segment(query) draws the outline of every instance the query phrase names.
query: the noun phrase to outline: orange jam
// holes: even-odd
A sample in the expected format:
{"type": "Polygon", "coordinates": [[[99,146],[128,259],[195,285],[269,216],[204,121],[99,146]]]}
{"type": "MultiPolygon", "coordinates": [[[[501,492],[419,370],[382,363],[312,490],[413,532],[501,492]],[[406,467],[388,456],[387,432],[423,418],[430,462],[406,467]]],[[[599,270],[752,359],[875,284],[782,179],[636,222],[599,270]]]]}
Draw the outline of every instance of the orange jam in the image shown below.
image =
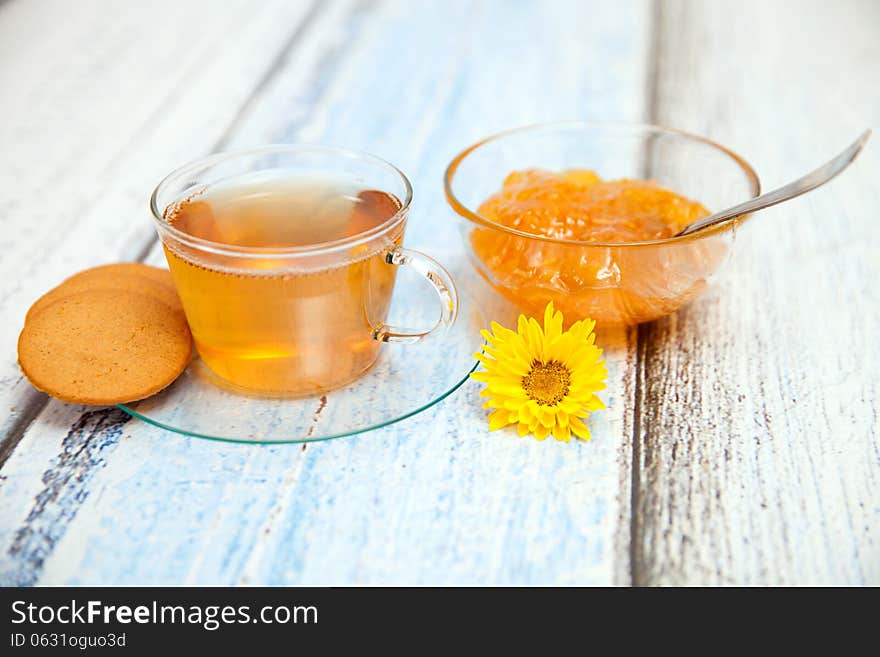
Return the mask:
{"type": "Polygon", "coordinates": [[[492,222],[532,235],[572,242],[616,243],[612,246],[553,242],[487,228],[476,228],[469,237],[481,273],[500,293],[537,314],[550,299],[573,320],[586,316],[606,323],[633,324],[654,319],[673,311],[696,296],[723,259],[728,247],[724,239],[697,238],[650,245],[627,245],[621,243],[650,241],[674,236],[687,225],[709,214],[706,208],[651,181],[626,179],[604,181],[591,170],[572,169],[559,172],[530,169],[508,174],[500,191],[483,201],[477,213],[492,222]]]}
{"type": "Polygon", "coordinates": [[[507,176],[500,191],[485,201],[479,208],[479,214],[497,223],[529,233],[557,239],[597,242],[630,242],[660,239],[673,236],[687,225],[710,214],[702,205],[663,188],[653,181],[626,179],[603,181],[594,171],[574,169],[558,172],[529,169],[514,172],[507,176]]]}

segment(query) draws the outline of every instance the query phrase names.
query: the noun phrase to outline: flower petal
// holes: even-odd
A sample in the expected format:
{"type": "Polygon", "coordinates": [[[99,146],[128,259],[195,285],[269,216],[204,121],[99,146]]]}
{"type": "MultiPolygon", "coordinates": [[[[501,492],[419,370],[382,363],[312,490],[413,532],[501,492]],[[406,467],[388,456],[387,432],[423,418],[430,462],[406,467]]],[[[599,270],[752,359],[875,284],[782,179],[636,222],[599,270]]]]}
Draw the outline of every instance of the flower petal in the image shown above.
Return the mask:
{"type": "Polygon", "coordinates": [[[549,436],[550,432],[550,428],[542,425],[539,425],[533,429],[533,433],[538,440],[543,440],[549,436]]]}
{"type": "Polygon", "coordinates": [[[494,431],[502,428],[508,425],[509,412],[503,409],[499,409],[489,414],[488,418],[490,431],[494,431]]]}
{"type": "Polygon", "coordinates": [[[554,427],[552,432],[555,439],[559,441],[565,442],[569,442],[571,433],[569,426],[563,427],[558,425],[554,427]]]}
{"type": "Polygon", "coordinates": [[[584,423],[578,417],[570,417],[570,428],[572,433],[582,440],[589,441],[591,437],[590,431],[584,423]]]}

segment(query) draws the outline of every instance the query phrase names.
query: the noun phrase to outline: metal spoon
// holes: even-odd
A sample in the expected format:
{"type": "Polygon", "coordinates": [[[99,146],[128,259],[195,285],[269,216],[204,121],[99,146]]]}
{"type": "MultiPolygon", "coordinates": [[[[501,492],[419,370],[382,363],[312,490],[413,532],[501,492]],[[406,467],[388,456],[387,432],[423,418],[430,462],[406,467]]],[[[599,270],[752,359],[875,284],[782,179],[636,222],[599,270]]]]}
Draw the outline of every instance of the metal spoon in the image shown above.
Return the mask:
{"type": "Polygon", "coordinates": [[[833,159],[812,172],[779,188],[706,217],[687,226],[675,236],[683,236],[714,225],[775,205],[813,190],[829,181],[849,166],[860,152],[870,136],[872,131],[868,129],[851,145],[833,159]]]}

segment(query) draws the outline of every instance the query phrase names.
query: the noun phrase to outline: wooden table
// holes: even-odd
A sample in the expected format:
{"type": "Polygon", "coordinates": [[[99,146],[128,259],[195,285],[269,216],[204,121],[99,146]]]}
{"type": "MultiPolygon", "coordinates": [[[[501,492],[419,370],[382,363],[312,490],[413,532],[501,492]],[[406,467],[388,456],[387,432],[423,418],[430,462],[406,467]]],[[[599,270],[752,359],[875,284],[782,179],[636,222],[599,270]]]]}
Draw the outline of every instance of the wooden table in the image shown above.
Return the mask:
{"type": "Polygon", "coordinates": [[[64,404],[35,393],[15,365],[15,345],[25,311],[35,297],[81,267],[133,258],[161,262],[146,206],[155,181],[178,164],[209,152],[269,142],[319,141],[375,152],[399,165],[413,180],[417,195],[407,242],[440,255],[458,245],[441,189],[442,170],[456,152],[487,133],[530,122],[577,118],[654,122],[708,135],[744,154],[771,188],[825,160],[880,117],[880,2],[818,2],[478,2],[264,1],[114,3],[10,0],[0,5],[0,265],[2,437],[0,488],[0,584],[880,584],[880,445],[878,439],[880,336],[880,145],[876,138],[850,172],[821,191],[754,217],[739,255],[720,282],[690,308],[654,324],[601,334],[609,366],[608,409],[592,418],[593,441],[567,444],[488,432],[475,381],[419,416],[359,437],[318,444],[264,447],[212,443],[157,430],[118,411],[64,404]]]}

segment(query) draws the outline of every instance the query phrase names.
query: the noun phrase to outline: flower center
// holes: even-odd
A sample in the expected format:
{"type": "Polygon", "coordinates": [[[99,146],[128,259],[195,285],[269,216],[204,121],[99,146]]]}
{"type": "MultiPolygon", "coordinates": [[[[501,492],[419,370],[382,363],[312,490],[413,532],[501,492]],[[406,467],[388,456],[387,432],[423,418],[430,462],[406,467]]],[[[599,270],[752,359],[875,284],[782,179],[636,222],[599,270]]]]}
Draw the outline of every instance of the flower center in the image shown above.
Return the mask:
{"type": "Polygon", "coordinates": [[[561,363],[555,360],[544,363],[534,359],[530,372],[522,378],[521,383],[523,389],[529,398],[536,401],[539,405],[550,406],[559,403],[568,394],[571,377],[570,371],[561,363]]]}

